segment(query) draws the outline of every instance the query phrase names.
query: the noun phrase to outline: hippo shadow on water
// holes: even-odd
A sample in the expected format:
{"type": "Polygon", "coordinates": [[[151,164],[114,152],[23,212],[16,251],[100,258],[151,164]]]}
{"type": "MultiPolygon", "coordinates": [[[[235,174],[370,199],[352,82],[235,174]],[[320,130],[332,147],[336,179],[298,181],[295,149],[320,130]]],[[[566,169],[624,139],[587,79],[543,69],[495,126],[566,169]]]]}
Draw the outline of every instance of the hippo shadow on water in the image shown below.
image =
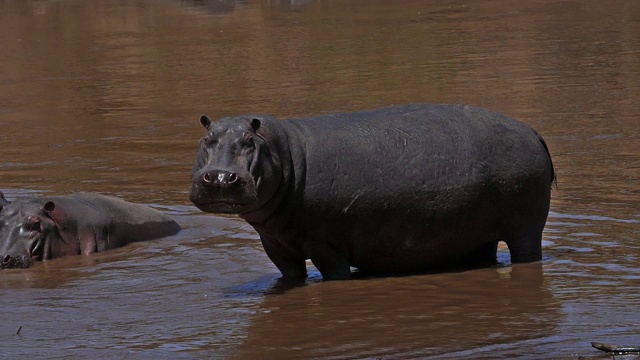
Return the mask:
{"type": "Polygon", "coordinates": [[[184,7],[188,7],[202,11],[212,15],[226,15],[230,14],[234,12],[236,7],[236,0],[180,0],[179,2],[180,6],[184,7]]]}
{"type": "MultiPolygon", "coordinates": [[[[495,260],[487,261],[474,261],[471,259],[461,263],[452,263],[446,266],[428,271],[401,273],[392,272],[390,273],[371,273],[351,267],[351,278],[345,281],[376,279],[385,278],[398,278],[425,275],[433,275],[449,273],[459,273],[490,268],[499,271],[499,268],[506,268],[512,265],[509,253],[506,244],[500,242],[495,260]]],[[[308,271],[308,275],[303,282],[296,280],[290,281],[277,275],[266,275],[254,281],[235,288],[233,292],[241,292],[249,290],[251,292],[259,292],[265,295],[271,295],[282,294],[296,288],[322,282],[323,280],[321,273],[316,269],[310,261],[307,261],[308,271]]],[[[546,256],[541,261],[546,261],[551,258],[546,256]]]]}
{"type": "MultiPolygon", "coordinates": [[[[519,351],[514,343],[551,336],[561,317],[560,306],[545,284],[540,262],[529,264],[517,264],[512,266],[463,272],[414,276],[377,278],[332,282],[309,281],[306,286],[292,286],[283,291],[282,285],[276,285],[268,290],[260,309],[250,321],[246,339],[237,349],[235,358],[249,358],[348,357],[371,358],[387,356],[406,357],[435,356],[472,348],[492,352],[497,345],[511,351],[519,351]]],[[[466,358],[472,354],[459,354],[466,358]]]]}

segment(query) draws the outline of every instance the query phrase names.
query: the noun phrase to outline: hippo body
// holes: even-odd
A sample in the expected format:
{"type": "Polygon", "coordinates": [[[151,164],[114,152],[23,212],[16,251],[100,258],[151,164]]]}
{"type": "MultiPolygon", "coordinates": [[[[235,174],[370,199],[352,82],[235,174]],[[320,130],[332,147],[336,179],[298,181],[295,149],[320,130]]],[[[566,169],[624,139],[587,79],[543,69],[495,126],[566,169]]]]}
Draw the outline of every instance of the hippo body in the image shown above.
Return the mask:
{"type": "Polygon", "coordinates": [[[407,273],[431,271],[453,266],[495,263],[497,244],[502,239],[509,247],[512,263],[541,260],[541,237],[549,210],[551,186],[555,178],[552,162],[545,142],[532,128],[511,118],[487,110],[459,105],[413,104],[363,112],[334,114],[302,119],[278,120],[263,116],[242,116],[211,122],[204,115],[200,121],[207,129],[207,135],[201,139],[199,155],[192,173],[191,201],[205,212],[236,213],[251,224],[259,234],[266,252],[285,278],[305,278],[306,272],[305,259],[311,259],[326,280],[349,278],[351,265],[367,273],[407,273]]]}
{"type": "Polygon", "coordinates": [[[41,198],[20,199],[9,203],[0,192],[0,252],[2,268],[29,267],[35,260],[46,260],[63,256],[94,253],[120,247],[132,242],[148,240],[174,234],[180,230],[180,226],[166,215],[145,205],[130,203],[114,197],[80,192],[69,195],[41,198]]]}

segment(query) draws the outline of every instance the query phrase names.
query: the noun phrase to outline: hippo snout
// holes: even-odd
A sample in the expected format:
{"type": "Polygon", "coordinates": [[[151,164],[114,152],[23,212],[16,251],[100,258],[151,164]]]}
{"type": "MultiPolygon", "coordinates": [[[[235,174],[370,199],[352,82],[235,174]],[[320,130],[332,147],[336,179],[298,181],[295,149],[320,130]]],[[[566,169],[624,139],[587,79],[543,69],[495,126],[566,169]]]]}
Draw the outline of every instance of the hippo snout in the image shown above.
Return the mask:
{"type": "Polygon", "coordinates": [[[5,255],[0,263],[0,269],[17,268],[26,268],[30,267],[32,263],[31,259],[27,259],[26,257],[21,256],[17,256],[5,255]]]}
{"type": "Polygon", "coordinates": [[[255,183],[249,174],[241,171],[237,172],[227,170],[207,169],[194,174],[192,181],[192,185],[190,195],[190,200],[200,209],[207,212],[214,212],[236,214],[246,210],[257,200],[257,191],[255,183]]]}
{"type": "Polygon", "coordinates": [[[222,187],[226,187],[232,185],[238,181],[238,174],[227,171],[221,170],[213,170],[204,173],[203,178],[204,184],[207,186],[222,187]]]}

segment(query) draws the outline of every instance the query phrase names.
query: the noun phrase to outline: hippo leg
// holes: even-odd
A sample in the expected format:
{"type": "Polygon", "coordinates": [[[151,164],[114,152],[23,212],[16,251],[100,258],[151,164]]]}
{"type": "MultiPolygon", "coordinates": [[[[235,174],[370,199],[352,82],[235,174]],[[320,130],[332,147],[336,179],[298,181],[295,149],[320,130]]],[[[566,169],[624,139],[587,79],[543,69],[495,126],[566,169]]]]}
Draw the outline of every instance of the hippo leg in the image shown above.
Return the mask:
{"type": "Polygon", "coordinates": [[[504,239],[509,248],[512,263],[524,263],[537,261],[541,260],[541,245],[542,231],[531,231],[531,232],[509,238],[511,239],[504,239]]]}
{"type": "Polygon", "coordinates": [[[513,200],[511,209],[518,209],[513,214],[504,217],[509,220],[505,223],[502,236],[509,249],[512,263],[521,263],[532,262],[541,260],[542,256],[541,246],[542,236],[550,206],[550,196],[551,188],[549,183],[543,182],[538,184],[523,186],[528,192],[513,196],[513,200]]]}
{"type": "Polygon", "coordinates": [[[309,252],[310,254],[310,259],[322,275],[323,280],[342,280],[349,279],[351,275],[350,265],[348,260],[343,253],[342,253],[332,245],[328,243],[323,243],[312,246],[309,252]]]}
{"type": "Polygon", "coordinates": [[[472,266],[480,266],[495,265],[497,261],[497,251],[498,241],[495,241],[484,244],[477,248],[472,251],[463,257],[461,261],[462,264],[469,264],[472,266]]]}
{"type": "Polygon", "coordinates": [[[303,280],[307,275],[305,259],[295,254],[290,250],[283,246],[275,239],[271,239],[261,236],[261,240],[266,253],[270,259],[276,266],[282,274],[284,279],[294,281],[303,280]]]}
{"type": "Polygon", "coordinates": [[[504,234],[503,238],[509,249],[512,263],[522,263],[538,261],[542,258],[541,246],[542,234],[546,220],[546,212],[544,212],[544,217],[530,215],[521,217],[521,220],[514,222],[504,234]]]}

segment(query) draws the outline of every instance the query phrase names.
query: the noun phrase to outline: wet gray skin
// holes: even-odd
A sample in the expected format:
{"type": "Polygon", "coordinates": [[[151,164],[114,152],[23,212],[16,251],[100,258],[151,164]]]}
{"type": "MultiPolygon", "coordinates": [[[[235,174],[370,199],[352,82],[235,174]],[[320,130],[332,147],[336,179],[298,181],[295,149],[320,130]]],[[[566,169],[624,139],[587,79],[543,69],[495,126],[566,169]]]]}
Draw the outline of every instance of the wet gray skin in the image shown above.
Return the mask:
{"type": "Polygon", "coordinates": [[[454,266],[473,266],[495,264],[498,240],[506,241],[513,262],[531,262],[541,260],[541,239],[549,208],[551,186],[555,178],[552,161],[545,141],[534,129],[516,120],[489,110],[459,105],[410,104],[401,106],[351,113],[339,113],[301,119],[277,120],[268,116],[248,115],[221,119],[213,122],[204,115],[199,121],[207,130],[199,145],[198,157],[192,171],[191,200],[201,211],[239,215],[257,231],[267,254],[287,280],[299,281],[306,277],[306,259],[310,259],[326,279],[348,279],[351,275],[350,267],[372,274],[411,273],[438,270],[454,266]]]}
{"type": "Polygon", "coordinates": [[[9,203],[0,191],[0,268],[29,268],[35,261],[46,260],[71,255],[88,254],[119,247],[134,241],[143,241],[174,234],[180,230],[180,226],[167,216],[147,206],[131,203],[112,197],[88,193],[77,193],[66,196],[52,197],[47,199],[39,198],[20,199],[9,203]]]}
{"type": "Polygon", "coordinates": [[[41,260],[50,258],[50,249],[52,242],[63,241],[50,214],[55,207],[53,201],[42,204],[32,201],[19,202],[13,205],[5,199],[4,195],[0,192],[0,253],[2,257],[1,268],[29,268],[35,260],[41,260]]]}

